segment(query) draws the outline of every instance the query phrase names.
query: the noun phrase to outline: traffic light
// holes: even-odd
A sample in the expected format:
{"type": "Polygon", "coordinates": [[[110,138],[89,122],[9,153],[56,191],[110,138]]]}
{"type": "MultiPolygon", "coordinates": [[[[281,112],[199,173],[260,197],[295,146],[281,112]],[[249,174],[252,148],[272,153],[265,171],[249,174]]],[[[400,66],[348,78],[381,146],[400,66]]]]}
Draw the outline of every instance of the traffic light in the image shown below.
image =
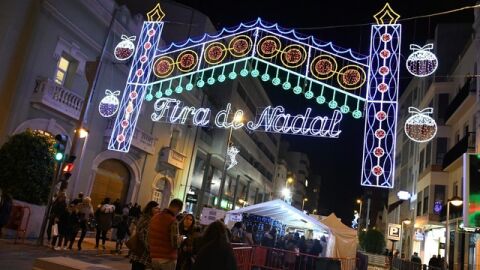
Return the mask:
{"type": "Polygon", "coordinates": [[[54,145],[54,152],[55,150],[54,156],[55,160],[59,162],[63,161],[65,156],[65,152],[68,140],[68,136],[61,134],[57,134],[55,137],[56,142],[54,145]]]}
{"type": "Polygon", "coordinates": [[[68,156],[65,160],[61,175],[59,180],[61,183],[60,189],[63,190],[65,190],[66,189],[68,185],[68,181],[72,174],[72,173],[74,166],[74,162],[76,158],[76,156],[71,155],[73,156],[68,156]]]}

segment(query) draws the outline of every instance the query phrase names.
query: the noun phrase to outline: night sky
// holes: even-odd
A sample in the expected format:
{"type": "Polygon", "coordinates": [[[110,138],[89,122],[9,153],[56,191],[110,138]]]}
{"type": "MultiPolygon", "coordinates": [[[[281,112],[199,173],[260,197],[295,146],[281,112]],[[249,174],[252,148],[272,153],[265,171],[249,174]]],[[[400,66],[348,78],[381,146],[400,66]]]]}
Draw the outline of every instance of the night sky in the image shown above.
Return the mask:
{"type": "MultiPolygon", "coordinates": [[[[331,41],[338,46],[351,49],[363,54],[368,54],[370,23],[374,22],[372,16],[383,7],[385,1],[373,0],[363,1],[355,0],[341,1],[297,0],[293,1],[251,0],[234,1],[216,0],[179,0],[179,2],[192,7],[207,15],[218,28],[237,25],[241,22],[250,22],[259,17],[269,22],[276,23],[283,27],[295,29],[305,34],[310,34],[324,41],[331,41]]],[[[310,157],[312,173],[321,175],[323,179],[320,204],[322,214],[333,212],[342,219],[343,223],[349,224],[352,218],[356,200],[362,193],[360,182],[364,120],[347,117],[341,122],[342,135],[337,139],[314,138],[291,135],[282,137],[290,142],[292,150],[306,152],[310,157]]],[[[409,53],[408,44],[413,43],[422,45],[434,37],[434,30],[437,23],[460,22],[473,22],[473,9],[461,12],[428,18],[400,21],[403,25],[402,42],[403,61],[407,58],[409,53]]],[[[390,2],[391,7],[404,18],[440,12],[475,4],[475,1],[455,0],[396,0],[390,2]]],[[[314,115],[330,115],[330,110],[304,98],[288,93],[267,83],[265,87],[274,105],[283,105],[289,113],[304,113],[307,106],[312,107],[314,115]]],[[[157,2],[153,0],[116,0],[120,3],[126,3],[134,13],[150,9],[157,2]]],[[[400,93],[412,77],[404,69],[401,73],[400,93]]]]}

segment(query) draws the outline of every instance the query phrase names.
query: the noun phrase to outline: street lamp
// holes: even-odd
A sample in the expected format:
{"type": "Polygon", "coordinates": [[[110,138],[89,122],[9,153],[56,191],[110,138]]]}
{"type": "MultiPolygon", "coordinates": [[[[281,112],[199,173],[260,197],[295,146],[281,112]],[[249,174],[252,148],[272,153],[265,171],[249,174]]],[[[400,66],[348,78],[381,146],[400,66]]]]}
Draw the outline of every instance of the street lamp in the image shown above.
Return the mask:
{"type": "Polygon", "coordinates": [[[446,227],[446,244],[445,257],[447,265],[449,265],[449,259],[450,239],[450,233],[449,229],[450,217],[450,204],[451,204],[457,207],[462,205],[463,203],[463,199],[457,196],[454,196],[453,198],[447,201],[447,208],[446,227]]]}
{"type": "Polygon", "coordinates": [[[359,217],[358,230],[360,230],[362,218],[362,201],[361,199],[357,199],[356,202],[358,205],[359,203],[359,217]]]}
{"type": "MultiPolygon", "coordinates": [[[[240,127],[244,125],[242,124],[243,118],[243,113],[235,113],[233,120],[230,127],[227,143],[226,148],[227,146],[224,157],[224,163],[222,177],[220,184],[218,196],[218,208],[221,208],[221,202],[223,198],[223,194],[227,172],[227,170],[228,148],[230,147],[233,129],[241,128],[240,127]]],[[[248,198],[245,199],[248,200],[248,198]]]]}
{"type": "Polygon", "coordinates": [[[302,212],[304,210],[305,202],[309,201],[308,200],[308,198],[304,198],[302,202],[302,212]]]}

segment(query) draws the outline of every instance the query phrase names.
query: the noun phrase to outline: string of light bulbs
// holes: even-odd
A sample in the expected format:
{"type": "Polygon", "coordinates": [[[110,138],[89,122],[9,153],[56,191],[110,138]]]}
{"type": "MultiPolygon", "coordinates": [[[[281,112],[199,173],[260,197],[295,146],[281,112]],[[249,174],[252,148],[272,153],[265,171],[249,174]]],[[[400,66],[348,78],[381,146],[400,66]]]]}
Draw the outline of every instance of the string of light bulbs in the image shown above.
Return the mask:
{"type": "MultiPolygon", "coordinates": [[[[428,18],[454,13],[470,9],[480,8],[480,4],[475,4],[477,5],[472,5],[454,9],[435,13],[423,15],[421,15],[409,17],[399,19],[398,21],[401,22],[419,19],[428,18]]],[[[310,27],[297,27],[294,29],[303,30],[313,30],[328,29],[341,28],[352,27],[369,26],[373,24],[371,23],[361,23],[359,24],[355,24],[333,25],[328,26],[310,27]]]]}

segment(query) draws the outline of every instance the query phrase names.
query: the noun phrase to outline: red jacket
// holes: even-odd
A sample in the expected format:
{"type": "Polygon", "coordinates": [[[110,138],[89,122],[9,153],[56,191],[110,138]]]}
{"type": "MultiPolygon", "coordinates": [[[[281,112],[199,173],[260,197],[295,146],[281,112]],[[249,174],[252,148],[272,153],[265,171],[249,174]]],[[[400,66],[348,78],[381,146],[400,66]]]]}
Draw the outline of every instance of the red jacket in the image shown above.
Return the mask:
{"type": "Polygon", "coordinates": [[[174,213],[167,209],[166,209],[152,217],[148,230],[148,238],[150,251],[150,255],[152,259],[158,258],[165,259],[171,259],[173,260],[177,258],[177,251],[178,247],[174,245],[176,240],[175,229],[176,221],[174,213]]]}

